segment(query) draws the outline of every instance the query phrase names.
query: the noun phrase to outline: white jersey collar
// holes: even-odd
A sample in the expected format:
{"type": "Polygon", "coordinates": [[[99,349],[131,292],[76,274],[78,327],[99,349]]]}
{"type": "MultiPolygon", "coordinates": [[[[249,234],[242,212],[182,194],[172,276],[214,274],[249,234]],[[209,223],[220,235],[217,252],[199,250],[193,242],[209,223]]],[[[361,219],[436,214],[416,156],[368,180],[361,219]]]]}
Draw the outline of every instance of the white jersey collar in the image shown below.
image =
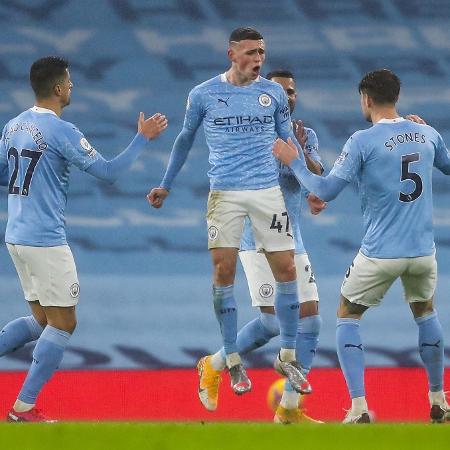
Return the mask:
{"type": "Polygon", "coordinates": [[[406,120],[406,119],[402,117],[397,117],[399,118],[389,119],[384,119],[386,118],[381,119],[377,122],[375,123],[386,123],[384,124],[398,123],[406,120]]]}
{"type": "Polygon", "coordinates": [[[57,114],[52,110],[45,108],[39,107],[35,105],[30,109],[30,110],[37,113],[49,113],[54,115],[57,116],[57,114]]]}
{"type": "MultiPolygon", "coordinates": [[[[225,72],[221,74],[220,75],[221,82],[224,82],[229,83],[229,82],[226,76],[226,72],[225,72]]],[[[255,82],[259,82],[261,77],[259,76],[253,81],[255,82]]],[[[237,87],[239,87],[238,85],[237,87]]]]}

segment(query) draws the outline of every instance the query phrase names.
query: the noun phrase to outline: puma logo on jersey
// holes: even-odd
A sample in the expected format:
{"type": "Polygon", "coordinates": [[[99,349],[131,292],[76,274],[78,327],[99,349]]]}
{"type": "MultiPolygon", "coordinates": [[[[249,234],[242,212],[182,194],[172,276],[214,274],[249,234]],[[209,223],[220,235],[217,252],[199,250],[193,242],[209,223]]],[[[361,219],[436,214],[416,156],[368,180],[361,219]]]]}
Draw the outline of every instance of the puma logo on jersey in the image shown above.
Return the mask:
{"type": "Polygon", "coordinates": [[[220,103],[224,103],[228,108],[229,104],[228,106],[228,101],[230,98],[229,96],[228,98],[224,100],[225,99],[218,98],[218,102],[220,103]]]}

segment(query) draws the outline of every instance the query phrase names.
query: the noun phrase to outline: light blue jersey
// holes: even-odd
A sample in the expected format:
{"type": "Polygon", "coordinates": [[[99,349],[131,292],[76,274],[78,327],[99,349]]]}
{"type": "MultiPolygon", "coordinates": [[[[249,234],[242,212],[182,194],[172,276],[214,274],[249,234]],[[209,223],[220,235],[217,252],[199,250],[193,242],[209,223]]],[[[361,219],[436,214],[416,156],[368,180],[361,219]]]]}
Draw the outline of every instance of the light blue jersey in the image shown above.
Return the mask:
{"type": "MultiPolygon", "coordinates": [[[[286,94],[279,84],[260,77],[248,86],[236,86],[228,82],[224,73],[211,79],[195,87],[189,94],[182,135],[186,133],[193,136],[202,122],[209,151],[209,160],[211,167],[208,173],[212,190],[250,190],[270,188],[278,184],[278,174],[277,165],[272,153],[273,143],[277,135],[285,139],[293,136],[289,110],[286,94]]],[[[173,180],[183,164],[192,143],[191,138],[184,141],[177,139],[161,186],[169,190],[173,180]]]]}
{"type": "Polygon", "coordinates": [[[432,165],[442,170],[448,168],[450,157],[441,136],[430,126],[417,124],[401,118],[391,120],[383,119],[368,129],[354,133],[346,143],[330,174],[349,182],[356,181],[359,187],[365,232],[361,247],[363,255],[375,258],[394,258],[427,256],[435,251],[432,218],[432,165]]]}
{"type": "Polygon", "coordinates": [[[44,108],[33,107],[8,122],[4,129],[0,143],[0,172],[9,166],[8,209],[8,220],[5,237],[7,243],[31,246],[57,246],[66,244],[65,221],[64,212],[66,204],[69,176],[69,168],[72,163],[84,172],[100,157],[75,126],[61,119],[53,112],[44,108]]]}
{"type": "MultiPolygon", "coordinates": [[[[279,166],[279,183],[281,188],[288,213],[290,227],[293,232],[295,244],[295,254],[304,254],[306,252],[301,235],[300,226],[300,219],[302,203],[306,192],[299,183],[297,179],[290,168],[278,162],[279,166]]],[[[321,162],[321,159],[318,153],[318,141],[316,133],[313,129],[305,127],[307,138],[305,150],[314,161],[321,162]]],[[[241,240],[240,250],[255,250],[256,246],[250,220],[246,218],[243,234],[241,240]]]]}

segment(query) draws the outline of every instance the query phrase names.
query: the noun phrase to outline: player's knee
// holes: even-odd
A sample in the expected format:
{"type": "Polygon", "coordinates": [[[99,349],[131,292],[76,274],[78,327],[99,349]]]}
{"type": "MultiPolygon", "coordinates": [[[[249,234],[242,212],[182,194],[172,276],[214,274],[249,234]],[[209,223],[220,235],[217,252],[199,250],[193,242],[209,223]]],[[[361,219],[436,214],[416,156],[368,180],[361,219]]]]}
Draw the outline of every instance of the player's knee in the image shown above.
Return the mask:
{"type": "Polygon", "coordinates": [[[279,335],[280,333],[279,323],[278,320],[274,314],[261,313],[259,319],[264,331],[265,336],[268,341],[274,337],[279,335]]]}
{"type": "Polygon", "coordinates": [[[431,300],[424,302],[411,302],[409,305],[412,312],[415,318],[418,318],[426,316],[433,313],[434,311],[434,307],[433,302],[434,301],[431,300]]]}
{"type": "Polygon", "coordinates": [[[281,282],[286,282],[295,281],[296,279],[296,268],[294,263],[293,262],[285,265],[276,275],[274,274],[276,281],[281,282]]]}
{"type": "Polygon", "coordinates": [[[221,261],[215,265],[214,275],[214,279],[215,283],[221,285],[225,285],[233,283],[235,274],[235,269],[234,265],[226,261],[221,261]]]}

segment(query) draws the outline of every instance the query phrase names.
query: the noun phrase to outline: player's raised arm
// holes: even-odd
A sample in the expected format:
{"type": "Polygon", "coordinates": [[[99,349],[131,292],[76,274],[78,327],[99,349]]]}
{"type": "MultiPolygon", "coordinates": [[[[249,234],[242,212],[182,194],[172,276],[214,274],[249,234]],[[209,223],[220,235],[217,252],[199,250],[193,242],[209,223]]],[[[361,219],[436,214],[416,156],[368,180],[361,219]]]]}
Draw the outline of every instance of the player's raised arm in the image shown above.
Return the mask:
{"type": "MultiPolygon", "coordinates": [[[[293,120],[292,122],[294,135],[302,148],[306,163],[309,170],[317,175],[321,175],[323,172],[323,167],[321,163],[313,158],[308,151],[307,147],[308,141],[308,136],[306,131],[302,120],[293,120]]],[[[315,137],[315,133],[313,132],[313,133],[315,137]]],[[[317,142],[317,136],[316,139],[317,142]]]]}
{"type": "Polygon", "coordinates": [[[105,160],[102,156],[98,154],[98,158],[85,170],[90,174],[105,181],[114,182],[124,172],[130,168],[132,164],[142,151],[147,141],[155,139],[167,128],[168,124],[167,118],[159,112],[146,119],[143,112],[140,112],[138,122],[138,132],[128,147],[113,159],[109,161],[105,160]]]}
{"type": "Polygon", "coordinates": [[[330,174],[326,177],[322,177],[314,174],[308,170],[302,151],[300,158],[297,147],[290,137],[287,143],[280,139],[276,139],[273,149],[273,155],[284,164],[290,167],[298,180],[309,190],[325,201],[329,201],[335,198],[348,183],[348,181],[330,174]]]}

